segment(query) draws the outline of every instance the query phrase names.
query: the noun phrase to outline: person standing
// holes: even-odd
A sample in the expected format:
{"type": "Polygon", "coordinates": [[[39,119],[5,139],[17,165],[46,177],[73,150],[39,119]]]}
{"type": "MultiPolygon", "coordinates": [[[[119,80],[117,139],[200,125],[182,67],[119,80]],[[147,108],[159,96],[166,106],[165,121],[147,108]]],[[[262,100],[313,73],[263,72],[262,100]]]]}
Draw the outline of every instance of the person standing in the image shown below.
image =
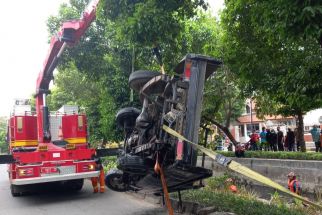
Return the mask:
{"type": "Polygon", "coordinates": [[[100,158],[95,158],[96,166],[96,170],[100,171],[98,177],[92,177],[91,180],[93,188],[93,192],[96,193],[98,193],[99,190],[101,194],[105,192],[105,178],[103,166],[100,158]],[[100,186],[97,185],[100,184],[100,186]]]}
{"type": "Polygon", "coordinates": [[[273,151],[277,151],[277,134],[273,128],[271,131],[270,142],[271,150],[273,151]]]}
{"type": "Polygon", "coordinates": [[[295,142],[297,151],[300,151],[300,145],[301,147],[300,140],[300,133],[298,128],[295,128],[294,130],[295,138],[295,142]]]}
{"type": "Polygon", "coordinates": [[[253,130],[251,135],[250,136],[250,140],[251,150],[255,150],[254,151],[258,150],[258,145],[257,147],[259,140],[259,136],[256,132],[256,130],[253,130]]]}
{"type": "Polygon", "coordinates": [[[320,129],[320,136],[321,148],[322,146],[322,129],[320,129]]]}
{"type": "Polygon", "coordinates": [[[295,135],[293,131],[289,128],[288,127],[288,131],[286,137],[286,138],[288,149],[288,151],[295,151],[294,147],[295,143],[295,135]]]}
{"type": "Polygon", "coordinates": [[[266,130],[265,127],[262,127],[262,132],[260,134],[261,144],[260,149],[261,151],[263,147],[264,147],[264,149],[267,144],[266,134],[266,130]]]}
{"type": "Polygon", "coordinates": [[[320,131],[315,124],[313,127],[314,128],[310,130],[310,132],[312,136],[313,141],[315,144],[316,150],[314,151],[318,152],[322,152],[321,144],[320,135],[320,131]]]}
{"type": "Polygon", "coordinates": [[[284,151],[283,143],[284,141],[284,135],[282,131],[281,132],[280,127],[277,127],[277,140],[278,150],[280,151],[284,151]]]}
{"type": "Polygon", "coordinates": [[[270,130],[271,129],[266,129],[266,137],[267,143],[265,149],[265,151],[269,151],[272,150],[273,146],[272,148],[272,134],[270,130]]]}

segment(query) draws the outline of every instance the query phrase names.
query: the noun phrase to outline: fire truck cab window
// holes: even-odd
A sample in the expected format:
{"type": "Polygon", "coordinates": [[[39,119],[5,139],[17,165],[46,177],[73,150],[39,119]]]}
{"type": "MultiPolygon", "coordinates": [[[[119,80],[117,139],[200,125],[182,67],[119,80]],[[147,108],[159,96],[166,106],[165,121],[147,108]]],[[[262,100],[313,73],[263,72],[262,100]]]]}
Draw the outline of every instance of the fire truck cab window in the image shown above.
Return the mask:
{"type": "Polygon", "coordinates": [[[78,116],[78,128],[79,130],[83,130],[83,116],[78,116]]]}
{"type": "Polygon", "coordinates": [[[21,117],[17,117],[17,131],[21,133],[23,129],[23,118],[21,117]]]}

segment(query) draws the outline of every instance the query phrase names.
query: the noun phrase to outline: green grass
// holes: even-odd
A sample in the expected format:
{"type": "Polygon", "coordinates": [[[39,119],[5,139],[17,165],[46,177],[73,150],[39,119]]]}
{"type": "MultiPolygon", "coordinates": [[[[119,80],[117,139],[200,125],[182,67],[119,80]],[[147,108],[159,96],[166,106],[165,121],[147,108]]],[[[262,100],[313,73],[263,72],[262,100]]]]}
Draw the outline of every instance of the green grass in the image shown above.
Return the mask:
{"type": "MultiPolygon", "coordinates": [[[[322,160],[322,153],[318,153],[312,152],[313,153],[299,152],[282,152],[262,151],[246,151],[245,153],[245,157],[248,158],[258,158],[277,159],[285,159],[304,160],[322,160]]],[[[234,152],[228,151],[217,151],[217,153],[219,153],[225,156],[230,157],[235,157],[235,156],[234,152]]]]}
{"type": "MultiPolygon", "coordinates": [[[[183,201],[196,202],[206,207],[211,206],[215,207],[216,211],[221,212],[232,212],[238,215],[313,215],[317,214],[316,210],[312,207],[305,207],[301,204],[294,204],[291,206],[289,205],[276,194],[274,194],[272,198],[275,201],[270,201],[270,203],[264,203],[263,201],[259,201],[257,195],[251,191],[247,190],[243,187],[238,186],[238,193],[233,193],[228,190],[228,186],[225,182],[229,175],[226,175],[218,177],[213,177],[205,181],[207,185],[203,188],[198,190],[193,190],[181,191],[183,201]]],[[[173,192],[172,196],[177,199],[177,194],[173,192]]]]}
{"type": "Polygon", "coordinates": [[[255,199],[248,199],[229,192],[213,191],[205,189],[199,190],[191,190],[183,192],[182,195],[183,200],[197,202],[203,205],[208,206],[215,206],[217,211],[227,212],[231,212],[235,213],[239,215],[305,215],[306,213],[290,209],[285,206],[278,206],[266,204],[255,199]]]}

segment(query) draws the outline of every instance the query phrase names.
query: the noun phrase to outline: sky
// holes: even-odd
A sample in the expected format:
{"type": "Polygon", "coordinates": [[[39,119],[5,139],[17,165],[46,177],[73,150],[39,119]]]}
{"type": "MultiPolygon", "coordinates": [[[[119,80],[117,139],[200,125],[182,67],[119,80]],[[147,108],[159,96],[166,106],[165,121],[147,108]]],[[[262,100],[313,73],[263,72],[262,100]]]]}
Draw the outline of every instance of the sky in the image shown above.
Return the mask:
{"type": "Polygon", "coordinates": [[[0,116],[6,116],[10,114],[15,98],[28,98],[35,92],[37,76],[41,69],[48,49],[48,36],[46,22],[47,18],[51,15],[55,15],[58,13],[59,5],[66,0],[30,0],[28,1],[20,0],[14,1],[5,1],[1,2],[2,9],[0,15],[0,99],[1,103],[0,108],[0,116]]]}
{"type": "MultiPolygon", "coordinates": [[[[57,15],[60,4],[68,0],[16,0],[14,1],[5,1],[1,2],[2,9],[0,15],[0,103],[0,116],[9,116],[14,103],[14,99],[28,99],[35,92],[37,76],[41,69],[47,53],[49,46],[48,42],[49,38],[46,24],[47,18],[51,15],[57,15]]],[[[214,13],[223,8],[223,0],[208,0],[214,13]]]]}

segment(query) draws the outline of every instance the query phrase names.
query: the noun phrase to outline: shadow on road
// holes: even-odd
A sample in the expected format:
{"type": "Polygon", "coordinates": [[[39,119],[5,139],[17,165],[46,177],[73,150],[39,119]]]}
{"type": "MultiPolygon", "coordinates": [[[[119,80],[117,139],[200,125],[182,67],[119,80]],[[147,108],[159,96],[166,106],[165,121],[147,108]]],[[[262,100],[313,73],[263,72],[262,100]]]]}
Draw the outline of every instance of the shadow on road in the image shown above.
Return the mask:
{"type": "Polygon", "coordinates": [[[60,184],[51,183],[49,184],[39,184],[31,186],[30,185],[24,188],[23,195],[14,199],[21,199],[27,204],[33,205],[34,204],[38,206],[42,204],[55,203],[70,201],[81,201],[86,199],[90,199],[95,201],[95,199],[99,198],[107,193],[100,194],[102,193],[93,194],[90,187],[88,186],[79,191],[71,190],[60,184]]]}

